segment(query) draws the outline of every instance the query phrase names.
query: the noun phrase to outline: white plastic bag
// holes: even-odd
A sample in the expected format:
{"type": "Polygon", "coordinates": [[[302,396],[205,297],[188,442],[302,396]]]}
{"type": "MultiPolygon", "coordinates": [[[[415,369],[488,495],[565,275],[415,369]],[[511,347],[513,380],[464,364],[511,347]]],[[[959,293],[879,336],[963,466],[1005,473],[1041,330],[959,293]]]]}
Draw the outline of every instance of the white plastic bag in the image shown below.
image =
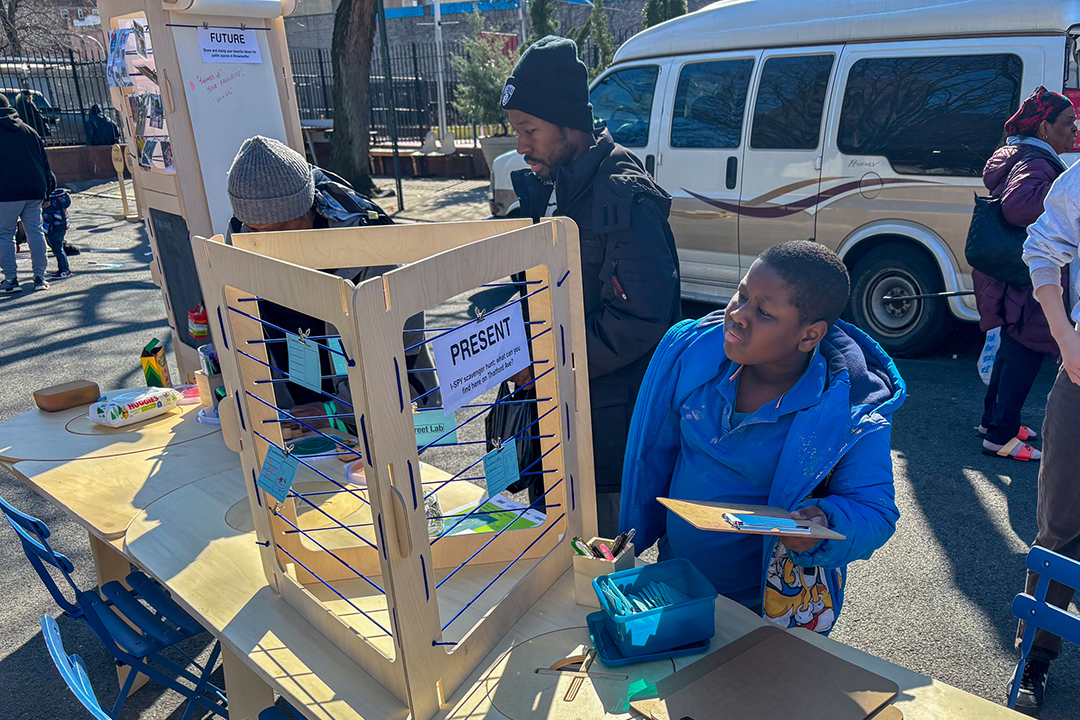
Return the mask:
{"type": "Polygon", "coordinates": [[[994,362],[1000,345],[1000,328],[994,328],[986,334],[986,339],[978,360],[977,365],[978,372],[982,382],[986,385],[990,384],[994,362]]]}
{"type": "Polygon", "coordinates": [[[104,426],[116,428],[145,420],[168,412],[177,406],[183,395],[172,388],[146,387],[135,389],[102,399],[90,406],[88,416],[91,421],[104,426]]]}

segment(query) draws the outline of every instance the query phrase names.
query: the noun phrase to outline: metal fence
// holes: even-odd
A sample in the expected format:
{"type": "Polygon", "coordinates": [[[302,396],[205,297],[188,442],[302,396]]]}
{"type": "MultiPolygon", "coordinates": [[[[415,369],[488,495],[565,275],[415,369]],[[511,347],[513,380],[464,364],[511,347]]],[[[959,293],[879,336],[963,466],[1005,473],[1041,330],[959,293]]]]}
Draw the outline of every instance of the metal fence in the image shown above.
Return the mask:
{"type": "Polygon", "coordinates": [[[26,81],[34,93],[35,101],[47,122],[47,131],[44,139],[47,145],[77,145],[86,143],[85,122],[92,104],[99,104],[122,129],[119,113],[113,110],[105,73],[105,56],[95,49],[77,54],[73,51],[49,57],[0,57],[0,89],[12,99],[26,81]]]}
{"type": "MultiPolygon", "coordinates": [[[[392,105],[396,110],[399,139],[403,141],[421,141],[430,129],[438,125],[437,56],[435,43],[392,44],[389,51],[392,105]]],[[[333,81],[331,57],[329,49],[295,49],[290,52],[301,120],[333,120],[332,91],[333,81]]],[[[390,113],[384,90],[385,83],[383,49],[378,42],[374,48],[371,69],[371,124],[373,139],[377,142],[388,142],[390,113]]],[[[444,47],[444,64],[447,125],[458,139],[473,137],[481,130],[454,109],[453,103],[460,81],[450,62],[451,57],[465,55],[461,43],[446,43],[444,47]]],[[[580,51],[583,62],[592,69],[600,63],[599,51],[590,40],[582,44],[580,51]]],[[[616,48],[641,29],[630,27],[614,37],[616,48]]]]}
{"type": "MultiPolygon", "coordinates": [[[[36,100],[48,121],[46,145],[77,145],[86,143],[85,122],[92,104],[99,104],[121,129],[125,127],[118,112],[112,108],[106,77],[104,54],[92,48],[82,53],[71,51],[51,57],[0,57],[0,89],[13,99],[25,80],[31,89],[40,93],[36,100]]],[[[371,75],[371,124],[373,141],[381,143],[389,141],[390,106],[395,109],[399,140],[420,142],[431,128],[438,126],[437,54],[434,43],[393,44],[389,50],[392,82],[387,83],[384,73],[383,48],[377,42],[373,53],[371,75]]],[[[333,121],[333,71],[330,49],[291,49],[290,56],[301,121],[333,121]]],[[[461,43],[446,43],[444,47],[445,94],[447,123],[457,139],[475,138],[484,129],[476,127],[454,109],[452,104],[460,82],[449,58],[465,54],[461,43]]],[[[583,61],[592,68],[599,62],[599,51],[588,41],[580,48],[583,61]]],[[[616,47],[637,31],[629,29],[614,39],[616,47]]]]}

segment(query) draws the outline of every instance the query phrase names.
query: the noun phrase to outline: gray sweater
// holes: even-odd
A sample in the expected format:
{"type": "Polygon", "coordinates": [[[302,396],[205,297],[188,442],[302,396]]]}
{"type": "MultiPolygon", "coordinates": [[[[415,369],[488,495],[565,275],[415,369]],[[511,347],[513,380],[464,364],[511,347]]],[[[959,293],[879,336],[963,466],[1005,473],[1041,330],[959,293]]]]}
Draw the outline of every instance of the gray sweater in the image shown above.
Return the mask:
{"type": "Polygon", "coordinates": [[[1028,237],[1023,248],[1023,259],[1029,268],[1034,290],[1045,285],[1061,286],[1061,268],[1070,265],[1070,294],[1068,305],[1071,309],[1071,319],[1080,325],[1080,263],[1076,262],[1080,243],[1080,163],[1075,163],[1055,181],[1044,201],[1044,211],[1037,221],[1028,227],[1028,237]]]}

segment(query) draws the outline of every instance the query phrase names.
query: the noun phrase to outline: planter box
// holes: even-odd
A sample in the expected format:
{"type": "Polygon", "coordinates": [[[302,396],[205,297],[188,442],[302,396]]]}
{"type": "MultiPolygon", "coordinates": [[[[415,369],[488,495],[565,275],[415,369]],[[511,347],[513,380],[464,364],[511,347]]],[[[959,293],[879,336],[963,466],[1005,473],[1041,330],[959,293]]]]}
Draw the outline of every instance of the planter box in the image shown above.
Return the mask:
{"type": "Polygon", "coordinates": [[[59,146],[46,148],[50,166],[59,184],[100,179],[113,179],[117,176],[111,158],[112,146],[87,146],[59,146]]]}

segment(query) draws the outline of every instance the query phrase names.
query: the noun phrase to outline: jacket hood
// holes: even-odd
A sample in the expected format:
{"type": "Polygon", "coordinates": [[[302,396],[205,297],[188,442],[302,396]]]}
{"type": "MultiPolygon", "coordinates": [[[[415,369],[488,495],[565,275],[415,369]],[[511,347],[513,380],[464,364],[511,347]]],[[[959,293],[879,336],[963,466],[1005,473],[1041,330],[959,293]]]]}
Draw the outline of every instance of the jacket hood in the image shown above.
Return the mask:
{"type": "Polygon", "coordinates": [[[0,108],[0,128],[11,131],[18,131],[23,127],[23,123],[15,108],[11,107],[0,108]]]}
{"type": "MultiPolygon", "coordinates": [[[[842,384],[848,384],[847,397],[851,410],[852,428],[876,415],[887,417],[900,407],[906,397],[906,386],[893,361],[876,342],[864,332],[844,321],[838,319],[818,347],[828,367],[825,392],[839,391],[842,384]]],[[[694,324],[694,330],[719,334],[715,357],[721,362],[726,358],[723,349],[723,311],[714,311],[694,324]]],[[[715,367],[716,363],[713,359],[710,363],[715,367]]]]}
{"type": "Polygon", "coordinates": [[[992,192],[998,187],[1005,182],[1012,169],[1024,154],[1023,150],[1025,146],[1019,145],[1006,145],[995,151],[987,162],[983,172],[983,179],[985,187],[992,192]]]}
{"type": "MultiPolygon", "coordinates": [[[[555,168],[552,182],[543,180],[529,169],[525,168],[511,172],[511,182],[521,204],[521,211],[528,217],[537,217],[543,212],[553,186],[558,185],[558,200],[560,208],[573,207],[578,199],[592,188],[596,194],[594,201],[594,215],[602,215],[604,206],[625,198],[643,194],[651,197],[666,217],[670,209],[671,197],[658,185],[635,155],[615,142],[605,124],[600,121],[594,131],[595,144],[568,166],[555,168]]],[[[613,229],[610,222],[597,222],[597,227],[609,226],[609,230],[613,229]]]]}
{"type": "Polygon", "coordinates": [[[984,186],[992,193],[1003,189],[1014,167],[1023,160],[1035,158],[1044,159],[1048,163],[1056,166],[1056,170],[1059,174],[1064,168],[1063,162],[1048,151],[1036,146],[1021,142],[1003,146],[994,152],[984,167],[983,176],[984,186]]]}

